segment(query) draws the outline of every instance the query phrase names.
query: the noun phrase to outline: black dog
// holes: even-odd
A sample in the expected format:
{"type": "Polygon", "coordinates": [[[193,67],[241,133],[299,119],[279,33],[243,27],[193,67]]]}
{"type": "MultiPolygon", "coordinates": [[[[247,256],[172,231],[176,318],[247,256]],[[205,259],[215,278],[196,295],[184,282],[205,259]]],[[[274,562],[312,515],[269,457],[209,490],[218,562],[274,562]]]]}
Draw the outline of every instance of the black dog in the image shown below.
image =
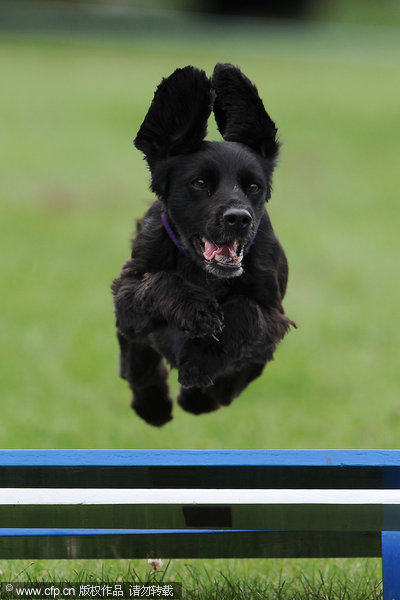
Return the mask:
{"type": "Polygon", "coordinates": [[[261,374],[266,363],[272,359],[276,346],[293,323],[284,313],[282,303],[287,281],[288,269],[285,254],[273,231],[265,206],[271,194],[271,180],[279,149],[275,125],[266,112],[255,87],[235,66],[219,63],[210,80],[204,72],[193,67],[178,69],[159,85],[149,110],[135,140],[135,146],[143,152],[151,171],[151,188],[158,197],[139,225],[131,256],[112,285],[120,346],[120,375],[128,381],[134,395],[131,407],[150,424],[161,425],[171,419],[172,403],[168,392],[167,371],[162,358],[178,370],[181,389],[178,400],[182,408],[196,414],[210,411],[231,403],[252,380],[261,374]],[[211,109],[224,141],[210,142],[204,140],[211,109]]]}

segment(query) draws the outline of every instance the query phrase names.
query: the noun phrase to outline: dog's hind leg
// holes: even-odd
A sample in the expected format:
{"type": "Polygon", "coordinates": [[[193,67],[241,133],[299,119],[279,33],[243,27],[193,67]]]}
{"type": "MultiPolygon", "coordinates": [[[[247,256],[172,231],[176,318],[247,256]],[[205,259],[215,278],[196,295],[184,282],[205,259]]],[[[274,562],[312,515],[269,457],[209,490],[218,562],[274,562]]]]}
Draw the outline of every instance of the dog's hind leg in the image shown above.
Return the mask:
{"type": "Polygon", "coordinates": [[[186,411],[195,414],[200,414],[215,411],[220,407],[219,402],[210,396],[209,391],[210,388],[205,388],[195,387],[187,388],[181,387],[181,389],[178,398],[178,404],[186,411]]]}
{"type": "Polygon", "coordinates": [[[120,376],[127,380],[133,393],[131,406],[139,416],[151,425],[160,426],[172,419],[172,401],[169,395],[167,379],[168,373],[161,356],[148,345],[142,342],[128,340],[119,334],[118,336],[121,350],[120,359],[120,376]]]}
{"type": "Polygon", "coordinates": [[[244,366],[236,372],[228,375],[224,375],[220,376],[214,381],[214,385],[209,388],[209,394],[222,406],[229,406],[235,398],[240,395],[245,388],[249,385],[249,383],[260,376],[264,368],[264,364],[251,363],[244,366]]]}
{"type": "Polygon", "coordinates": [[[228,406],[247,386],[252,380],[260,376],[264,368],[263,364],[250,363],[239,370],[231,374],[218,376],[215,380],[213,385],[203,388],[191,387],[193,388],[181,388],[178,400],[179,405],[185,410],[194,414],[199,414],[209,412],[216,410],[222,406],[228,406]]]}

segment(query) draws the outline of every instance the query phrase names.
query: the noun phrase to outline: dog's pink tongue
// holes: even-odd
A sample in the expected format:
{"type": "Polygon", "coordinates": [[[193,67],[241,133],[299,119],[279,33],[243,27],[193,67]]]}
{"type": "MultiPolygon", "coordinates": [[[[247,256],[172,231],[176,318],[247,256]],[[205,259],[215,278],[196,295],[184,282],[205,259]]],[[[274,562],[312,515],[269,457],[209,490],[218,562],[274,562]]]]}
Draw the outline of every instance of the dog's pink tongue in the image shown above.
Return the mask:
{"type": "Polygon", "coordinates": [[[211,241],[205,239],[205,249],[203,255],[206,260],[210,261],[214,259],[216,255],[223,254],[233,258],[236,256],[235,251],[231,247],[227,245],[223,245],[219,247],[211,241]]]}
{"type": "Polygon", "coordinates": [[[209,261],[214,259],[215,255],[217,254],[219,249],[218,248],[214,243],[208,240],[205,240],[205,249],[203,255],[205,259],[209,261]]]}

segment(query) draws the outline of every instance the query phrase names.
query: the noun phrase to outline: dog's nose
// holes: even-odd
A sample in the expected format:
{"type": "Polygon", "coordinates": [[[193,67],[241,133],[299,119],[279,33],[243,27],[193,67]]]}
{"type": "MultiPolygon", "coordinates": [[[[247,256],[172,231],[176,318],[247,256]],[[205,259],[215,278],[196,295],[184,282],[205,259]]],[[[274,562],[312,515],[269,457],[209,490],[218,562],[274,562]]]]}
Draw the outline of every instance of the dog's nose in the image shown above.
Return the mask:
{"type": "Polygon", "coordinates": [[[234,230],[238,232],[246,229],[251,225],[252,218],[249,212],[245,209],[240,209],[230,208],[225,211],[223,215],[223,220],[226,227],[230,229],[234,230]]]}

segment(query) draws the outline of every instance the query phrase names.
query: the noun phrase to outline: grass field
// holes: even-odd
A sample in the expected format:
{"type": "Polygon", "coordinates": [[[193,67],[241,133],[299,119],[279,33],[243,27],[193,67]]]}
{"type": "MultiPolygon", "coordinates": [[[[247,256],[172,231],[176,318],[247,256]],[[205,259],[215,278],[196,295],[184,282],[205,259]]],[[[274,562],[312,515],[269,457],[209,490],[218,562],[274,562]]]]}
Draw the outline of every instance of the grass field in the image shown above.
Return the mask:
{"type": "MultiPolygon", "coordinates": [[[[400,289],[398,274],[399,241],[398,168],[400,119],[399,38],[392,31],[316,25],[302,29],[266,27],[259,23],[244,31],[233,26],[206,32],[201,23],[195,31],[184,24],[174,36],[141,33],[130,39],[4,35],[0,39],[0,70],[2,74],[0,160],[0,229],[1,266],[0,331],[1,398],[0,443],[4,448],[388,448],[398,446],[400,423],[399,319],[400,289]],[[275,229],[288,254],[291,271],[285,309],[300,326],[287,337],[263,375],[229,409],[197,418],[176,408],[174,421],[161,430],[150,428],[130,412],[127,386],[117,378],[117,351],[109,286],[127,255],[134,219],[143,213],[150,199],[146,167],[132,143],[158,81],[177,67],[192,63],[209,71],[218,60],[237,62],[256,83],[284,143],[269,210],[275,229]]],[[[258,561],[172,561],[164,577],[185,582],[186,598],[379,599],[381,578],[378,560],[258,561]]],[[[145,562],[2,561],[1,579],[25,579],[128,578],[137,572],[143,580],[148,570],[145,562]]],[[[170,375],[176,392],[176,375],[170,375]]]]}

